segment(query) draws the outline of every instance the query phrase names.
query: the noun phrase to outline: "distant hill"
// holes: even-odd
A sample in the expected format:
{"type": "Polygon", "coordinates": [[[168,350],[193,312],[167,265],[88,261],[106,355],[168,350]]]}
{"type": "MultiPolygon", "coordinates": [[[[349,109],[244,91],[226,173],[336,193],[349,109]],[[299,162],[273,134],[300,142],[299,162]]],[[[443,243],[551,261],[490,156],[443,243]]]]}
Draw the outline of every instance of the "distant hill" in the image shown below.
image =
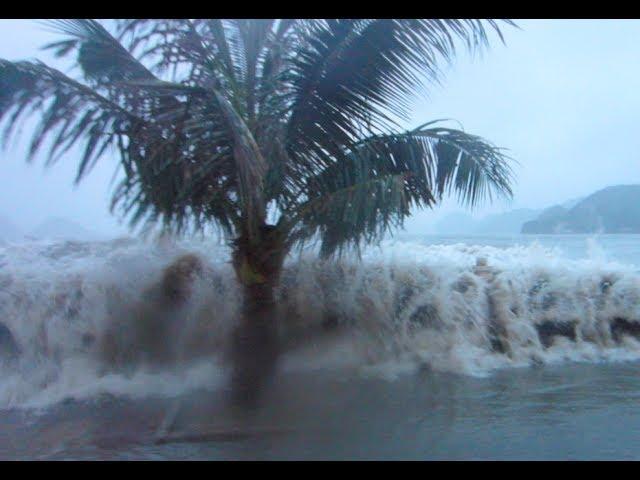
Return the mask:
{"type": "Polygon", "coordinates": [[[579,198],[575,198],[567,201],[561,204],[562,207],[567,209],[571,209],[572,208],[578,203],[584,199],[586,197],[581,197],[579,198]]]}
{"type": "Polygon", "coordinates": [[[440,221],[435,224],[435,229],[438,234],[465,234],[469,235],[478,234],[519,234],[524,223],[537,217],[542,212],[539,210],[523,208],[497,214],[488,215],[480,219],[474,219],[471,215],[461,212],[452,213],[443,217],[440,221]]]}
{"type": "Polygon", "coordinates": [[[621,185],[604,188],[582,199],[570,207],[562,206],[555,206],[545,210],[535,219],[525,223],[522,227],[522,233],[527,234],[595,233],[640,233],[640,185],[621,185]]]}
{"type": "Polygon", "coordinates": [[[540,210],[523,208],[510,211],[500,214],[489,215],[478,221],[474,227],[473,233],[482,234],[519,234],[524,223],[533,219],[540,214],[540,210]]]}
{"type": "Polygon", "coordinates": [[[47,219],[31,232],[29,233],[29,237],[37,239],[67,240],[88,241],[102,239],[102,236],[83,227],[75,222],[59,217],[47,219]]]}

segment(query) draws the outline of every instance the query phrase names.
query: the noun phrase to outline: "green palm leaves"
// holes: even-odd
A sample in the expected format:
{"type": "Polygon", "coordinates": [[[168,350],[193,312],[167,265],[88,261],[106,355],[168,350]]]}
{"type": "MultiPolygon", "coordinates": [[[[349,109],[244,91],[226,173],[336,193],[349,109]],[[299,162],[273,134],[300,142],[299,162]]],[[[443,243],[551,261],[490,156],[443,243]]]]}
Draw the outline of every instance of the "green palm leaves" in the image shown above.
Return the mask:
{"type": "Polygon", "coordinates": [[[214,224],[230,237],[254,236],[270,214],[289,244],[320,238],[324,254],[331,254],[345,246],[374,241],[409,215],[412,207],[431,207],[449,192],[471,205],[495,195],[510,195],[511,171],[503,152],[481,138],[433,123],[409,132],[397,133],[409,110],[413,93],[425,84],[441,79],[440,63],[450,61],[459,45],[472,49],[486,47],[491,31],[501,36],[496,20],[267,20],[121,20],[109,25],[90,20],[49,21],[49,25],[65,37],[48,47],[60,56],[74,55],[82,77],[75,79],[41,63],[0,61],[0,109],[5,145],[21,119],[38,113],[40,122],[31,139],[31,156],[47,144],[50,162],[54,162],[76,145],[82,145],[77,181],[103,156],[117,154],[125,176],[114,192],[113,207],[128,215],[133,225],[159,223],[179,231],[214,224]]]}

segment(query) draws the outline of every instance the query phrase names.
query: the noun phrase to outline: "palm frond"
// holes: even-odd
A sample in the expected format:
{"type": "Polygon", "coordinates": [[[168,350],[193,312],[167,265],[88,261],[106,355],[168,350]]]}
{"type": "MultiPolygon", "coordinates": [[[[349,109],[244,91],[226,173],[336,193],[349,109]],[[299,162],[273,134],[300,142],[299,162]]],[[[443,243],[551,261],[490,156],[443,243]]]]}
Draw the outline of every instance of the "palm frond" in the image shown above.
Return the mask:
{"type": "Polygon", "coordinates": [[[255,98],[257,79],[259,76],[259,69],[264,58],[262,54],[262,50],[273,25],[274,20],[266,19],[251,20],[237,21],[238,26],[238,30],[242,38],[244,62],[246,65],[246,83],[245,87],[247,94],[247,109],[249,121],[252,122],[255,116],[256,98],[255,98]]]}
{"type": "MultiPolygon", "coordinates": [[[[211,105],[180,103],[177,107],[157,116],[158,110],[149,107],[154,97],[150,93],[147,100],[123,105],[72,79],[55,69],[40,63],[0,61],[0,120],[3,125],[3,144],[6,148],[20,119],[36,113],[41,113],[40,121],[32,136],[29,153],[31,159],[49,139],[48,165],[52,164],[77,143],[84,144],[76,178],[78,183],[111,147],[118,153],[126,177],[114,193],[112,208],[120,206],[124,214],[131,214],[131,222],[134,226],[146,216],[154,221],[161,218],[166,225],[175,224],[179,231],[187,218],[200,215],[220,223],[228,233],[234,232],[238,222],[237,206],[230,206],[233,192],[237,188],[232,147],[227,135],[214,135],[225,128],[218,109],[211,105]]],[[[168,86],[160,81],[159,95],[163,95],[168,86]]],[[[138,88],[138,93],[146,90],[138,88]]]]}
{"type": "Polygon", "coordinates": [[[345,154],[345,160],[337,162],[309,180],[304,190],[306,198],[283,223],[294,226],[301,220],[301,226],[293,229],[292,240],[303,241],[317,235],[322,242],[321,251],[322,255],[331,255],[346,246],[358,246],[380,239],[388,231],[403,224],[403,220],[411,214],[412,208],[432,207],[447,194],[454,193],[463,202],[473,206],[495,194],[509,197],[512,193],[511,188],[512,172],[502,151],[480,138],[455,129],[439,127],[422,127],[405,133],[373,136],[358,143],[355,149],[345,154]]]}
{"type": "Polygon", "coordinates": [[[82,178],[115,140],[136,121],[136,116],[101,94],[70,78],[61,72],[38,62],[12,62],[0,59],[0,120],[4,125],[2,143],[6,147],[20,119],[38,112],[42,115],[40,121],[33,134],[28,153],[28,160],[33,158],[48,137],[51,141],[47,163],[52,164],[78,142],[84,141],[85,146],[83,155],[80,159],[76,182],[82,178]]]}
{"type": "MultiPolygon", "coordinates": [[[[481,20],[444,20],[430,19],[422,20],[358,19],[317,21],[311,26],[309,37],[299,48],[293,61],[292,86],[295,94],[290,121],[289,148],[293,156],[317,155],[321,161],[323,155],[335,156],[352,147],[359,137],[358,128],[364,125],[370,126],[371,133],[397,129],[399,120],[406,119],[412,96],[427,81],[438,81],[441,73],[439,61],[449,61],[456,51],[456,38],[470,48],[479,48],[487,43],[487,28],[481,20]]],[[[498,30],[496,22],[487,21],[488,28],[498,30]]]]}
{"type": "Polygon", "coordinates": [[[281,218],[277,228],[289,235],[289,244],[320,237],[324,255],[379,239],[387,230],[400,225],[414,207],[431,207],[448,194],[456,194],[461,202],[472,206],[496,194],[511,195],[511,172],[503,152],[481,138],[431,123],[409,132],[394,133],[407,114],[413,94],[423,85],[440,80],[440,64],[451,60],[460,44],[472,50],[485,47],[491,30],[501,37],[498,21],[418,19],[281,20],[196,19],[118,20],[113,31],[94,19],[51,20],[46,24],[66,37],[47,46],[59,57],[76,54],[82,77],[76,80],[39,62],[0,62],[0,118],[5,146],[22,120],[37,113],[41,120],[31,139],[30,158],[48,143],[51,164],[77,144],[83,146],[76,181],[82,179],[98,159],[113,151],[118,157],[125,177],[115,189],[111,208],[129,217],[132,225],[159,223],[180,231],[216,223],[228,237],[259,237],[257,233],[266,223],[268,210],[281,218]]]}
{"type": "Polygon", "coordinates": [[[210,136],[212,131],[224,131],[224,139],[228,141],[227,146],[231,146],[233,154],[231,158],[234,164],[239,206],[245,217],[249,237],[255,236],[259,224],[264,221],[265,203],[262,187],[267,170],[267,165],[247,125],[225,96],[215,88],[205,89],[198,87],[192,87],[160,81],[144,81],[133,84],[151,93],[162,93],[167,91],[179,94],[191,94],[190,100],[196,103],[200,102],[209,105],[209,109],[215,105],[217,108],[211,112],[209,116],[200,114],[193,110],[190,113],[191,118],[189,122],[191,126],[188,131],[189,139],[195,143],[206,144],[206,138],[210,136]],[[213,119],[214,125],[207,122],[213,119]]]}
{"type": "MultiPolygon", "coordinates": [[[[114,83],[120,81],[138,79],[152,79],[156,77],[126,49],[105,27],[95,20],[87,19],[71,19],[67,20],[51,20],[46,23],[54,30],[71,37],[71,42],[75,40],[78,51],[77,61],[87,79],[102,82],[114,83]]],[[[58,48],[56,53],[59,55],[68,50],[58,48]]]]}

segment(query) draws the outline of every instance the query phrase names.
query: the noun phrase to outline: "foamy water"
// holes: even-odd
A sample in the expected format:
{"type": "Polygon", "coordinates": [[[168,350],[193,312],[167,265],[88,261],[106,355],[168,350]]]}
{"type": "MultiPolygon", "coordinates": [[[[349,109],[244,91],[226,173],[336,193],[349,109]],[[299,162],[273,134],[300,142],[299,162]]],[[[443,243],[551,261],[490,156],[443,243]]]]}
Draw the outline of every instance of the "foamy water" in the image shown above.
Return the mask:
{"type": "MultiPolygon", "coordinates": [[[[571,362],[608,362],[640,359],[640,274],[632,251],[640,243],[636,235],[599,238],[573,237],[564,239],[496,238],[444,238],[413,241],[391,241],[365,250],[361,263],[353,259],[322,262],[310,255],[294,256],[288,262],[279,292],[282,307],[280,333],[288,350],[280,364],[283,372],[348,370],[356,375],[392,378],[422,369],[484,377],[503,369],[571,362]]],[[[44,242],[0,246],[0,319],[14,338],[20,353],[0,364],[0,408],[49,406],[67,398],[84,399],[107,393],[123,397],[176,396],[198,389],[218,389],[223,385],[226,371],[225,347],[238,314],[239,298],[226,248],[214,242],[195,241],[161,245],[130,240],[104,242],[44,242]],[[174,312],[154,311],[151,292],[160,279],[163,268],[182,253],[195,252],[207,265],[187,304],[174,312]],[[145,353],[149,342],[160,343],[170,360],[157,364],[145,353]],[[158,338],[153,316],[171,324],[172,334],[158,338]]]]}

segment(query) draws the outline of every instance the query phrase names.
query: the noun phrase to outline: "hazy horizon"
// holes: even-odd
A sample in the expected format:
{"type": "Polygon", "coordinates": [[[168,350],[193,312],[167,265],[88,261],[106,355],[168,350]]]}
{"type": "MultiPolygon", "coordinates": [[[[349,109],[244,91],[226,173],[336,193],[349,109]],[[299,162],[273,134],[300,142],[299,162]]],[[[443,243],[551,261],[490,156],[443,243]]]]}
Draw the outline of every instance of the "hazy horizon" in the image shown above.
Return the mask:
{"type": "MultiPolygon", "coordinates": [[[[516,181],[513,202],[501,201],[469,211],[448,198],[437,210],[419,212],[406,222],[406,230],[417,233],[452,212],[464,211],[479,219],[487,214],[522,208],[540,209],[588,194],[611,185],[640,183],[640,173],[634,153],[640,142],[635,126],[635,117],[640,105],[640,90],[636,88],[634,73],[640,63],[640,49],[633,40],[640,35],[640,20],[515,20],[521,29],[504,27],[505,46],[494,34],[489,50],[479,57],[461,53],[448,71],[441,85],[428,88],[428,99],[416,99],[410,126],[440,118],[456,119],[469,132],[479,135],[506,149],[515,160],[516,181]]],[[[118,160],[105,158],[77,188],[72,185],[77,164],[72,151],[53,168],[44,169],[42,154],[30,166],[24,160],[30,122],[18,141],[0,153],[4,166],[5,187],[0,194],[0,214],[26,232],[51,217],[64,217],[98,233],[120,235],[128,232],[125,224],[109,214],[110,185],[118,160]]],[[[61,67],[60,62],[38,48],[58,37],[34,20],[2,20],[0,31],[0,57],[12,60],[38,58],[55,67],[61,67]]]]}

